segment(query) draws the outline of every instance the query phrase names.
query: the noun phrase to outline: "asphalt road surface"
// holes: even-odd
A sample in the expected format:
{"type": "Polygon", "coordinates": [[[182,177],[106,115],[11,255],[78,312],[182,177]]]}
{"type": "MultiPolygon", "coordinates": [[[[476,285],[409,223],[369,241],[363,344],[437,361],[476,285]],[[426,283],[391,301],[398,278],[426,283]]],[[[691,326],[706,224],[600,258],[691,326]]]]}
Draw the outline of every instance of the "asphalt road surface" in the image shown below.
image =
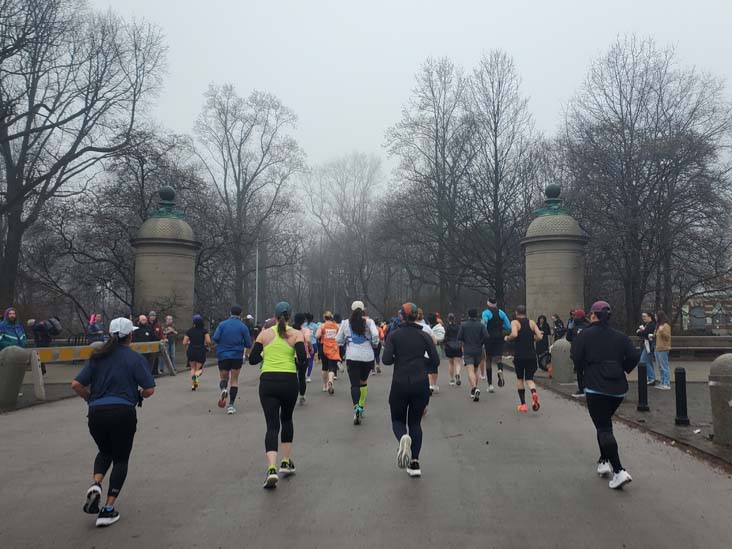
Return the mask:
{"type": "Polygon", "coordinates": [[[294,460],[299,472],[271,492],[261,489],[264,473],[264,419],[258,402],[256,369],[249,366],[243,374],[236,415],[228,416],[217,407],[217,371],[207,368],[199,392],[190,392],[188,375],[159,379],[158,391],[138,412],[138,429],[127,481],[117,505],[122,520],[108,528],[94,528],[94,517],[82,513],[83,496],[90,482],[95,448],[86,428],[85,404],[76,398],[0,415],[0,516],[0,547],[10,549],[51,547],[114,548],[386,548],[439,547],[524,548],[728,548],[732,546],[732,477],[643,433],[621,426],[615,427],[623,463],[635,480],[622,491],[613,491],[594,472],[597,453],[594,429],[583,407],[544,391],[540,412],[518,415],[512,373],[506,387],[474,404],[467,398],[468,387],[449,388],[443,363],[440,394],[433,397],[424,424],[425,438],[421,461],[423,478],[411,479],[395,465],[396,442],[392,434],[388,410],[389,369],[381,376],[371,378],[364,425],[353,427],[347,376],[342,375],[333,398],[321,392],[317,377],[308,387],[308,405],[296,408],[294,460]]]}

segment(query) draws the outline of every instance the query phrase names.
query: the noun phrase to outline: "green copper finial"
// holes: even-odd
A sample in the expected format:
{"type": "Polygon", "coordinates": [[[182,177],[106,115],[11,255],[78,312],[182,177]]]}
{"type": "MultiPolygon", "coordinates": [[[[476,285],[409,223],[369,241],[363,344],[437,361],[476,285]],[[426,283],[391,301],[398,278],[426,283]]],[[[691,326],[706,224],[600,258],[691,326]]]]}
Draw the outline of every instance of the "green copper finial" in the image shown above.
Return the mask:
{"type": "Polygon", "coordinates": [[[560,197],[561,191],[561,186],[557,184],[549,184],[545,189],[545,194],[546,198],[545,203],[545,207],[539,209],[535,212],[537,216],[554,215],[567,214],[566,210],[562,206],[563,201],[560,197]]]}
{"type": "Polygon", "coordinates": [[[158,210],[153,213],[151,217],[164,218],[183,218],[183,213],[175,209],[175,198],[176,194],[175,189],[169,186],[163,186],[158,193],[159,195],[158,210]]]}

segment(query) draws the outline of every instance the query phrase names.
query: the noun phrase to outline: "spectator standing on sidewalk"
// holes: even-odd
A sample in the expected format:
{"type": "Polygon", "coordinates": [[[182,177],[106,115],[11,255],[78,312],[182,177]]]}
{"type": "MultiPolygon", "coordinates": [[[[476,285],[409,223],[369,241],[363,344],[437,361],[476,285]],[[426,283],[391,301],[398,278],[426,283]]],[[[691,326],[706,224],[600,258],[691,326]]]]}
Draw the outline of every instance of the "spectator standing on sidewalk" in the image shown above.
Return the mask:
{"type": "Polygon", "coordinates": [[[165,324],[162,330],[162,334],[166,345],[166,349],[173,365],[175,364],[175,353],[176,341],[178,334],[174,324],[174,319],[172,315],[167,315],[165,318],[165,324]]]}
{"type": "Polygon", "coordinates": [[[87,344],[91,344],[95,342],[104,342],[104,325],[102,321],[102,315],[98,313],[91,315],[89,326],[87,328],[87,344]]]}
{"type": "Polygon", "coordinates": [[[656,322],[653,313],[647,311],[642,314],[642,322],[635,334],[642,339],[642,349],[639,363],[645,363],[647,366],[647,384],[652,386],[657,384],[655,372],[655,347],[654,336],[656,329],[656,322]]]}
{"type": "Polygon", "coordinates": [[[10,307],[5,310],[3,315],[3,319],[0,323],[0,350],[14,346],[25,348],[27,345],[27,338],[23,327],[18,320],[16,308],[10,307]]]}
{"type": "Polygon", "coordinates": [[[660,384],[655,386],[656,389],[665,390],[671,390],[670,377],[669,354],[671,347],[671,327],[664,311],[658,311],[656,314],[656,331],[652,339],[655,343],[655,358],[660,370],[660,384]]]}

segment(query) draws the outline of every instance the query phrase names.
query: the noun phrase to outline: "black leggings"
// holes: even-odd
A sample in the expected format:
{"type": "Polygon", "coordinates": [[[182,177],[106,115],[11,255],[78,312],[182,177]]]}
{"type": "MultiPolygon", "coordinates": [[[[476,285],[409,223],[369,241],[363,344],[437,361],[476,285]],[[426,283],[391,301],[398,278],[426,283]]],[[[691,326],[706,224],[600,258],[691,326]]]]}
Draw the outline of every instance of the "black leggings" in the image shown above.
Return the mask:
{"type": "Polygon", "coordinates": [[[411,452],[414,459],[419,459],[423,436],[421,425],[421,419],[430,399],[428,378],[420,376],[416,379],[393,380],[389,400],[393,431],[398,441],[408,432],[412,440],[411,452]]]}
{"type": "Polygon", "coordinates": [[[278,437],[280,430],[280,424],[282,429],[281,439],[282,443],[292,443],[294,435],[293,412],[298,396],[298,380],[297,375],[290,373],[270,373],[263,373],[260,377],[259,392],[260,400],[264,413],[267,427],[265,439],[265,448],[267,452],[272,451],[276,452],[278,448],[278,437]]]}
{"type": "Polygon", "coordinates": [[[351,385],[350,389],[352,400],[354,406],[358,404],[360,400],[360,391],[362,386],[367,386],[368,379],[371,371],[374,367],[374,361],[361,361],[347,360],[347,369],[351,385]]]}
{"type": "Polygon", "coordinates": [[[126,478],[128,470],[128,461],[132,449],[137,422],[135,407],[131,405],[101,405],[89,407],[88,418],[88,425],[90,433],[97,445],[99,451],[94,462],[94,475],[100,474],[105,475],[113,463],[108,492],[109,496],[118,497],[126,478]]]}
{"type": "Polygon", "coordinates": [[[613,433],[612,421],[612,417],[622,402],[624,398],[591,393],[587,393],[586,398],[587,406],[592,420],[597,430],[597,439],[600,452],[600,461],[610,461],[615,473],[619,472],[622,468],[619,456],[617,443],[613,433]]]}

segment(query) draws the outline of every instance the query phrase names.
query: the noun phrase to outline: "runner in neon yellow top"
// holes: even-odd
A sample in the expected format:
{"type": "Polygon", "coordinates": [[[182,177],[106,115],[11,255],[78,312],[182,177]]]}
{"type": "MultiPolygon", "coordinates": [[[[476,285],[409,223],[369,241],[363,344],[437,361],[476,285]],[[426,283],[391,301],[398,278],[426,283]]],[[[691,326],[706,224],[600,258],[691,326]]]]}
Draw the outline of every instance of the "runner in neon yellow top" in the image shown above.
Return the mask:
{"type": "Polygon", "coordinates": [[[278,472],[288,477],[296,472],[294,462],[290,459],[294,432],[292,417],[299,392],[296,361],[301,365],[308,361],[302,332],[286,326],[292,312],[289,303],[281,302],[275,307],[276,327],[262,331],[258,337],[249,357],[250,364],[255,365],[262,362],[259,390],[260,401],[264,412],[267,428],[265,440],[265,446],[268,465],[264,488],[275,488],[279,479],[277,467],[278,437],[281,426],[282,458],[278,472]]]}

